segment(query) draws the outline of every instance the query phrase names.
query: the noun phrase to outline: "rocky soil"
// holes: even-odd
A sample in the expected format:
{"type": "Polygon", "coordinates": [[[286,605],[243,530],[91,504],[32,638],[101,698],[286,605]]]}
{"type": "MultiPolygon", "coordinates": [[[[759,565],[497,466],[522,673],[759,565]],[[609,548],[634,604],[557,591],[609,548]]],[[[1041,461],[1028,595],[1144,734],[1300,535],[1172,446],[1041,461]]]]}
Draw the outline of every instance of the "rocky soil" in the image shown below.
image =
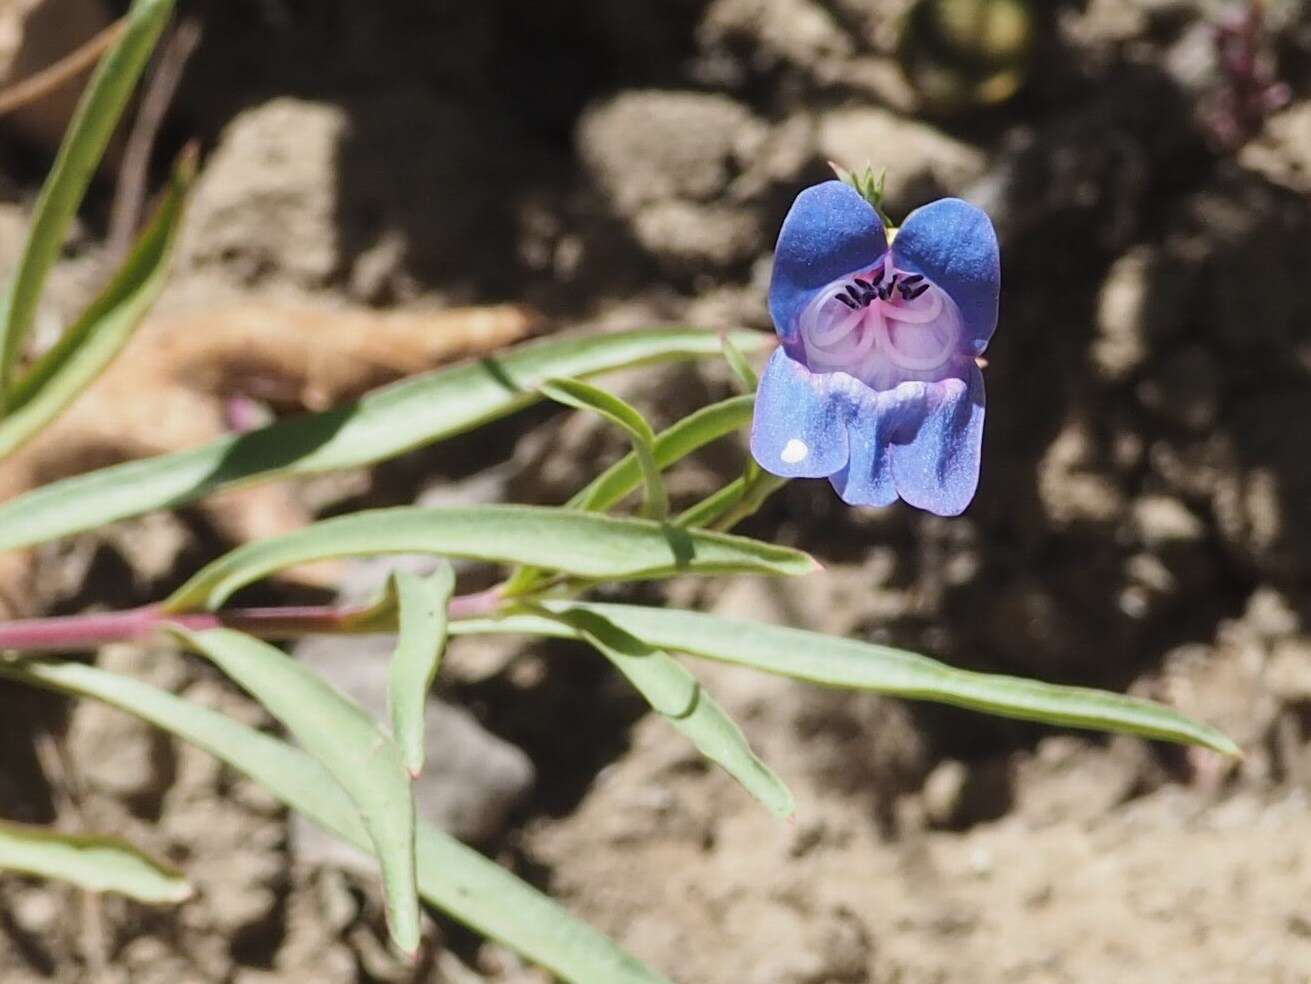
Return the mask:
{"type": "MultiPolygon", "coordinates": [[[[895,216],[942,194],[961,194],[991,211],[1003,242],[1003,313],[987,367],[990,405],[980,495],[962,519],[842,508],[825,483],[792,483],[745,528],[820,556],[827,572],[782,589],[750,578],[670,585],[669,602],[908,646],[963,666],[1122,689],[1167,701],[1224,728],[1247,752],[1241,763],[1144,742],[1059,732],[938,707],[826,691],[710,665],[696,667],[798,797],[798,820],[782,826],[694,753],[586,654],[566,647],[464,639],[453,644],[428,729],[442,750],[422,791],[422,810],[540,885],[681,984],[905,984],[1092,981],[1281,984],[1311,980],[1311,291],[1311,18],[1297,3],[1267,3],[1278,70],[1294,97],[1239,146],[1217,144],[1212,118],[1219,82],[1204,2],[1099,0],[1041,5],[1028,79],[1012,101],[940,115],[923,111],[892,57],[901,0],[702,0],[451,4],[235,0],[195,7],[205,30],[159,140],[157,175],[186,137],[200,136],[206,160],[174,279],[148,329],[160,337],[235,303],[367,315],[511,303],[553,329],[603,330],[666,321],[769,328],[763,302],[773,235],[793,195],[835,160],[888,166],[888,210],[895,216]]],[[[354,860],[209,757],[105,709],[0,689],[0,816],[115,831],[187,869],[199,896],[161,911],[16,878],[0,878],[0,981],[28,982],[544,981],[542,974],[437,915],[417,971],[387,952],[378,899],[354,860]]],[[[363,474],[307,482],[245,507],[277,526],[366,503],[563,500],[624,443],[592,420],[541,410],[363,474]]],[[[151,601],[206,557],[262,527],[191,509],[43,546],[24,575],[28,607],[57,613],[151,601]]],[[[52,333],[103,278],[113,174],[107,173],[57,272],[42,322],[52,333]]],[[[0,134],[0,269],[11,265],[50,148],[35,123],[0,134]]],[[[98,660],[270,728],[272,723],[212,671],[169,651],[106,649],[98,660]]],[[[662,424],[730,389],[725,369],[710,365],[625,374],[615,384],[662,424]]],[[[269,588],[270,598],[360,597],[383,573],[363,561],[269,588]]],[[[316,640],[299,654],[366,702],[377,697],[379,662],[316,640]]],[[[99,431],[69,438],[59,468],[85,467],[194,438],[187,426],[137,449],[99,431]]],[[[742,450],[716,447],[671,476],[672,492],[689,499],[734,476],[742,450]]],[[[276,415],[315,405],[312,386],[273,396],[223,361],[205,392],[256,396],[276,415]]]]}

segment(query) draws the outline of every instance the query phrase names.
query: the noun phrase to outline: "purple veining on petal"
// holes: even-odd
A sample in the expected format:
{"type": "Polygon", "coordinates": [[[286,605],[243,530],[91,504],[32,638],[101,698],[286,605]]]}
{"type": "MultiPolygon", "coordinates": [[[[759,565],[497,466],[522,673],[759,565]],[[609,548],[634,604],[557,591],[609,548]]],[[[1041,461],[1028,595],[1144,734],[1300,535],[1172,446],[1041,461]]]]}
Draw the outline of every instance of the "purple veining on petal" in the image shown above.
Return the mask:
{"type": "Polygon", "coordinates": [[[921,276],[904,274],[887,264],[880,264],[876,271],[887,271],[887,281],[880,290],[861,290],[858,285],[871,282],[867,275],[857,274],[834,281],[818,291],[799,315],[797,329],[801,358],[814,373],[844,371],[876,390],[888,390],[905,381],[933,381],[960,374],[962,325],[960,313],[951,297],[921,276]],[[910,289],[900,292],[895,285],[909,275],[917,279],[910,289]]]}

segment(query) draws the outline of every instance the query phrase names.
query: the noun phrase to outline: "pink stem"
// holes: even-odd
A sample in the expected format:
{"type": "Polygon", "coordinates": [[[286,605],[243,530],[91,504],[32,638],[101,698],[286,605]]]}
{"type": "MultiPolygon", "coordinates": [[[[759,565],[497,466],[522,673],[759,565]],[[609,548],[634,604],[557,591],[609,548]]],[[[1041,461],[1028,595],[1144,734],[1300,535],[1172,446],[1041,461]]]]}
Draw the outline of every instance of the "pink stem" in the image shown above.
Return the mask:
{"type": "MultiPolygon", "coordinates": [[[[240,609],[207,613],[167,613],[158,604],[117,612],[16,620],[0,623],[0,650],[47,651],[89,650],[111,642],[149,642],[162,628],[172,625],[195,631],[224,627],[238,630],[265,639],[284,640],[317,634],[344,634],[379,630],[376,623],[365,626],[360,617],[372,609],[368,606],[292,606],[240,609]]],[[[502,599],[500,588],[495,587],[485,591],[454,597],[447,608],[451,619],[476,618],[494,613],[502,599]]]]}

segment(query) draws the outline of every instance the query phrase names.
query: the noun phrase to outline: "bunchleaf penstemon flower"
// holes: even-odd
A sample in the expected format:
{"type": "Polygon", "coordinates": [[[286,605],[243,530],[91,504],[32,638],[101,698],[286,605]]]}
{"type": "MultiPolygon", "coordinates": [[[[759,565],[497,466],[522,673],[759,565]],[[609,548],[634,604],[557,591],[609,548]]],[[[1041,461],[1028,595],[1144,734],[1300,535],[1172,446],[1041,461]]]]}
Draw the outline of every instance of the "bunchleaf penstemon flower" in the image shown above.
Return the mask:
{"type": "Polygon", "coordinates": [[[785,478],[828,478],[844,501],[853,505],[886,506],[898,499],[944,517],[960,514],[977,488],[985,399],[979,362],[997,323],[1000,274],[997,240],[991,222],[982,211],[958,199],[941,199],[912,212],[889,243],[876,208],[849,185],[835,180],[812,186],[799,194],[783,223],[777,246],[769,297],[770,313],[782,343],[769,362],[758,391],[751,440],[752,454],[764,470],[785,478]]]}

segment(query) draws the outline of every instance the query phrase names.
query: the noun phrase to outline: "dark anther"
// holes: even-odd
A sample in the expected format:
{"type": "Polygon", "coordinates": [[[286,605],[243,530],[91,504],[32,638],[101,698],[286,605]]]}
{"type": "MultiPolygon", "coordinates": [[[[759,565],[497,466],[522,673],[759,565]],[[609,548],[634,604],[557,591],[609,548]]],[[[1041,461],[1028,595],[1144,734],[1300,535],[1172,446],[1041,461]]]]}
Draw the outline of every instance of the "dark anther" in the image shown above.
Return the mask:
{"type": "Polygon", "coordinates": [[[853,279],[854,284],[863,292],[868,293],[875,285],[871,282],[857,277],[853,279]]]}
{"type": "Polygon", "coordinates": [[[853,310],[857,310],[860,305],[855,301],[843,294],[836,295],[838,300],[853,310]]]}
{"type": "Polygon", "coordinates": [[[911,287],[918,283],[924,279],[923,275],[916,274],[905,277],[902,281],[903,288],[907,287],[911,287]]]}
{"type": "Polygon", "coordinates": [[[903,298],[907,300],[914,300],[920,296],[928,290],[931,285],[927,283],[923,283],[909,292],[905,292],[903,284],[903,298]]]}
{"type": "Polygon", "coordinates": [[[849,284],[845,286],[845,290],[852,300],[861,303],[864,301],[863,292],[853,285],[849,284]]]}

